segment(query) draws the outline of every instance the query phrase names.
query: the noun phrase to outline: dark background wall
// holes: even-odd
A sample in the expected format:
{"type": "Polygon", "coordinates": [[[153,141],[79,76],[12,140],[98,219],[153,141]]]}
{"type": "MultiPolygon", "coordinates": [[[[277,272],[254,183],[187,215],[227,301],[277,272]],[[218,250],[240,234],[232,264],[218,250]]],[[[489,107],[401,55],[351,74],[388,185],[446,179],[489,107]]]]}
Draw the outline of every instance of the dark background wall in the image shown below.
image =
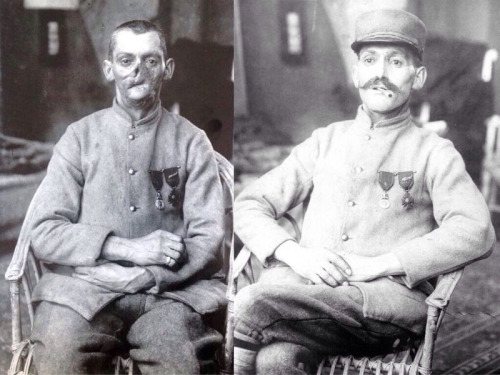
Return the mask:
{"type": "Polygon", "coordinates": [[[217,150],[230,157],[232,148],[233,104],[233,94],[231,77],[233,41],[233,9],[231,0],[174,0],[166,1],[142,0],[123,2],[115,0],[99,0],[83,2],[79,10],[65,11],[24,9],[22,0],[1,0],[0,7],[1,90],[2,94],[0,131],[5,134],[29,139],[56,142],[69,124],[90,113],[109,106],[113,97],[113,86],[106,83],[101,71],[101,64],[105,56],[110,33],[120,23],[136,18],[150,19],[160,24],[167,34],[171,54],[178,63],[173,81],[163,86],[162,101],[165,106],[180,104],[180,113],[207,132],[217,150]],[[63,49],[57,61],[46,62],[43,58],[46,41],[44,36],[47,19],[58,19],[61,28],[60,33],[63,49]],[[203,64],[203,55],[213,56],[209,67],[203,64]],[[141,5],[148,2],[157,6],[147,8],[141,5]],[[184,59],[189,55],[194,59],[184,59]]]}
{"type": "Polygon", "coordinates": [[[423,91],[412,96],[412,112],[418,118],[422,102],[429,101],[431,105],[430,121],[446,120],[449,128],[448,136],[463,155],[469,171],[475,180],[479,179],[485,133],[484,119],[500,109],[500,95],[493,95],[500,90],[500,62],[494,66],[493,79],[490,83],[481,82],[481,72],[484,55],[488,48],[500,49],[499,25],[500,2],[492,0],[480,0],[472,2],[465,0],[393,0],[389,1],[323,0],[300,1],[294,0],[237,0],[239,8],[241,39],[237,39],[242,51],[237,56],[237,74],[235,91],[240,95],[235,112],[238,116],[235,132],[236,138],[249,127],[274,129],[284,139],[293,144],[303,141],[314,129],[336,121],[353,118],[361,101],[351,82],[350,71],[355,56],[350,47],[356,12],[383,6],[400,6],[419,16],[427,25],[429,40],[424,61],[429,67],[429,79],[423,91]],[[295,3],[302,14],[302,26],[304,45],[304,59],[299,63],[292,63],[283,58],[282,19],[285,8],[295,3]]]}
{"type": "Polygon", "coordinates": [[[67,125],[76,119],[106,106],[106,102],[112,95],[98,73],[100,68],[94,54],[92,46],[79,13],[74,11],[66,11],[62,12],[25,10],[20,0],[1,2],[1,19],[2,79],[1,83],[3,95],[2,108],[2,131],[6,134],[30,139],[56,141],[64,131],[58,127],[63,123],[67,125]],[[55,66],[49,66],[42,61],[40,52],[42,47],[40,32],[42,18],[49,13],[62,15],[63,34],[67,48],[64,58],[55,66]]]}
{"type": "MultiPolygon", "coordinates": [[[[327,17],[321,9],[321,5],[313,1],[304,1],[305,59],[304,64],[295,65],[284,62],[281,57],[282,40],[279,19],[279,1],[264,1],[240,0],[242,21],[241,28],[243,39],[244,62],[247,84],[249,110],[252,116],[274,124],[295,141],[303,139],[319,124],[324,124],[344,118],[349,114],[353,104],[348,86],[340,52],[337,48],[327,17]]],[[[235,85],[240,84],[237,78],[235,85]]]]}
{"type": "MultiPolygon", "coordinates": [[[[321,1],[304,1],[304,26],[307,61],[302,65],[291,65],[281,59],[281,46],[279,18],[280,0],[263,1],[239,0],[241,21],[243,60],[246,87],[239,87],[243,81],[236,79],[236,91],[241,90],[247,94],[248,113],[250,117],[266,119],[279,129],[290,135],[293,140],[301,140],[310,134],[310,130],[337,120],[352,117],[359,102],[357,94],[353,92],[348,69],[344,67],[342,53],[352,53],[341,49],[337,42],[339,36],[335,34],[321,1]]],[[[426,24],[430,35],[440,36],[444,38],[485,44],[500,51],[500,35],[497,31],[500,24],[498,16],[500,9],[500,2],[493,0],[480,0],[472,2],[465,0],[407,0],[407,9],[421,17],[426,24]]],[[[495,64],[494,87],[496,92],[500,92],[500,64],[495,64]]],[[[355,0],[325,0],[329,2],[338,3],[340,8],[355,0]]],[[[496,111],[500,110],[500,99],[498,96],[495,103],[496,111]]],[[[452,60],[457,56],[452,54],[442,58],[452,60]]],[[[337,22],[348,22],[340,17],[337,22]]]]}

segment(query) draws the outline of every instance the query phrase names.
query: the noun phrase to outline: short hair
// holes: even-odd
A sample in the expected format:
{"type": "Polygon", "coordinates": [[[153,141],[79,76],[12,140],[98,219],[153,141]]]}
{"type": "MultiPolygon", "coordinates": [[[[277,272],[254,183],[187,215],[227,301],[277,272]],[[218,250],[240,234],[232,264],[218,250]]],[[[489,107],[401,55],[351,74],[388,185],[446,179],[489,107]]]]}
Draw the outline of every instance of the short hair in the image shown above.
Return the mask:
{"type": "Polygon", "coordinates": [[[116,37],[119,31],[126,30],[131,30],[135,34],[143,34],[149,32],[156,32],[160,39],[160,45],[165,59],[167,59],[167,49],[165,37],[163,31],[160,26],[148,21],[142,20],[132,20],[124,23],[115,28],[111,36],[108,49],[108,60],[112,61],[113,57],[113,53],[116,46],[116,37]]]}
{"type": "Polygon", "coordinates": [[[369,43],[367,42],[362,45],[355,51],[358,58],[359,60],[360,56],[360,53],[363,47],[367,45],[395,45],[402,48],[411,56],[413,61],[416,68],[423,66],[423,60],[421,56],[416,49],[410,45],[405,43],[391,42],[377,42],[369,43]]]}

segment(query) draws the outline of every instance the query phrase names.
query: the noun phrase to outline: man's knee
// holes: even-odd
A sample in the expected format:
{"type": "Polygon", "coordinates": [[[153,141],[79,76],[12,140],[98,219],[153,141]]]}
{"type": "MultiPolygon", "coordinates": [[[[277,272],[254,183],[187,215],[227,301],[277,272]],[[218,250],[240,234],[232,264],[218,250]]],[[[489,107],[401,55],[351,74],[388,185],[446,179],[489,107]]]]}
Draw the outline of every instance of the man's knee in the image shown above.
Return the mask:
{"type": "Polygon", "coordinates": [[[258,284],[254,284],[244,288],[240,291],[238,293],[235,298],[235,305],[236,319],[243,318],[248,315],[253,316],[253,319],[258,319],[258,317],[254,315],[265,311],[274,304],[280,304],[283,294],[281,291],[282,287],[274,285],[258,284]]]}
{"type": "Polygon", "coordinates": [[[104,373],[112,358],[122,343],[113,335],[100,332],[99,328],[101,325],[104,331],[113,329],[113,321],[105,321],[89,322],[70,308],[48,302],[42,302],[36,311],[31,339],[34,343],[34,362],[39,374],[96,373],[104,373]]]}
{"type": "Polygon", "coordinates": [[[213,363],[215,350],[222,344],[222,335],[205,324],[201,315],[182,303],[167,300],[140,317],[132,326],[128,334],[127,339],[134,349],[130,351],[130,355],[139,365],[141,372],[145,374],[174,373],[185,374],[198,373],[213,363]]]}
{"type": "Polygon", "coordinates": [[[317,366],[317,355],[308,349],[300,345],[284,342],[276,342],[263,347],[258,353],[256,360],[256,372],[258,375],[271,374],[308,374],[314,372],[317,366]]]}

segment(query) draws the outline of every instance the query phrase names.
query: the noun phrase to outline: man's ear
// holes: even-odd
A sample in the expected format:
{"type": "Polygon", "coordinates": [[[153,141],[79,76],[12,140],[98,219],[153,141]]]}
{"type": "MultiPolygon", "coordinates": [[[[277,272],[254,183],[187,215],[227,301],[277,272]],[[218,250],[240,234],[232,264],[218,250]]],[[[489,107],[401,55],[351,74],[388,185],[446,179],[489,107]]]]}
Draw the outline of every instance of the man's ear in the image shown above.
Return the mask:
{"type": "Polygon", "coordinates": [[[112,69],[112,63],[108,60],[104,60],[103,65],[103,71],[106,78],[108,82],[110,82],[114,81],[114,75],[112,69]]]}
{"type": "Polygon", "coordinates": [[[163,78],[163,80],[169,81],[168,80],[172,79],[175,67],[175,63],[173,59],[171,58],[169,58],[165,63],[165,70],[163,78]]]}
{"type": "Polygon", "coordinates": [[[360,85],[359,82],[359,78],[358,69],[357,65],[353,65],[351,75],[352,73],[352,78],[355,88],[358,89],[360,85]]]}
{"type": "Polygon", "coordinates": [[[416,68],[415,78],[412,87],[415,90],[420,90],[424,85],[427,78],[427,72],[426,67],[423,66],[416,68]]]}

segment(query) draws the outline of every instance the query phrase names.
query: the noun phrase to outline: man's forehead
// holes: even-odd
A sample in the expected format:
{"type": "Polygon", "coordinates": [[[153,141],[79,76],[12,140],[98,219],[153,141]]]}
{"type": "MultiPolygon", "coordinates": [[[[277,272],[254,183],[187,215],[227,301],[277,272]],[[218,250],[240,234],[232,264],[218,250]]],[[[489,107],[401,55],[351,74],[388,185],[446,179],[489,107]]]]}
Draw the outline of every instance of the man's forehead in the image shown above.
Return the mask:
{"type": "Polygon", "coordinates": [[[147,31],[147,32],[138,34],[128,29],[124,29],[122,30],[118,30],[115,35],[115,42],[114,55],[121,53],[131,53],[154,52],[162,53],[161,42],[160,38],[157,32],[153,31],[147,31]]]}
{"type": "Polygon", "coordinates": [[[366,53],[374,53],[388,55],[402,55],[407,57],[412,56],[408,49],[403,46],[392,44],[387,43],[387,44],[378,43],[376,44],[368,44],[360,48],[360,55],[366,53]]]}

